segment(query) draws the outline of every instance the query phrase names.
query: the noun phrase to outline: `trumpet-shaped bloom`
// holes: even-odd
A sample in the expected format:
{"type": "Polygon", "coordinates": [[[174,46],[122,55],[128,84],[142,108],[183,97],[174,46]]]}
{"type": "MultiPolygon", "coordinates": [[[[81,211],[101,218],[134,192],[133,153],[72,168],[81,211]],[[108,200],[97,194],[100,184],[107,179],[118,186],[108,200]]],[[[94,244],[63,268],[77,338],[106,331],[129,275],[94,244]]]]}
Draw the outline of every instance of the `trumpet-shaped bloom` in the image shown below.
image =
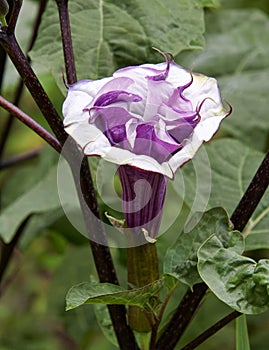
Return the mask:
{"type": "MultiPolygon", "coordinates": [[[[127,67],[116,71],[113,76],[94,81],[88,80],[80,81],[70,87],[63,108],[65,130],[70,134],[81,147],[86,156],[97,155],[120,166],[119,171],[120,178],[123,185],[123,205],[127,220],[127,224],[131,227],[145,227],[147,222],[151,222],[154,216],[158,217],[163,205],[166,185],[164,178],[173,178],[176,170],[191,159],[204,141],[209,141],[219,128],[220,123],[229,113],[223,106],[217,82],[215,79],[199,74],[189,72],[169,59],[169,55],[165,55],[166,62],[158,64],[149,64],[127,67]],[[152,197],[155,192],[155,200],[150,200],[140,208],[135,205],[132,209],[128,203],[132,203],[139,190],[135,184],[139,178],[150,182],[152,197]],[[130,212],[141,213],[133,217],[130,212]],[[149,171],[151,175],[145,175],[149,171]],[[157,200],[157,196],[163,196],[157,200]]],[[[159,218],[153,226],[155,232],[159,222],[159,218]]],[[[149,227],[149,236],[154,236],[149,227]]]]}

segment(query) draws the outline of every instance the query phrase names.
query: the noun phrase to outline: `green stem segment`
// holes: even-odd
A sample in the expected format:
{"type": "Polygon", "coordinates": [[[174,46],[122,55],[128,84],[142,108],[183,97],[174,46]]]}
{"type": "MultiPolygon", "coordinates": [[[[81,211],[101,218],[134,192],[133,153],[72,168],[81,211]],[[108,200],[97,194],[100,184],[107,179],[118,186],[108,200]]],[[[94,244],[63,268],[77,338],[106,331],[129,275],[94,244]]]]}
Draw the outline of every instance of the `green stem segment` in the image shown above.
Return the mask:
{"type": "MultiPolygon", "coordinates": [[[[128,248],[127,253],[128,281],[131,287],[142,287],[153,282],[159,278],[158,259],[156,245],[152,243],[148,243],[143,245],[134,247],[128,248]]],[[[154,323],[154,315],[150,312],[138,307],[134,306],[130,306],[128,312],[128,320],[130,327],[134,330],[138,332],[150,332],[154,323]]]]}

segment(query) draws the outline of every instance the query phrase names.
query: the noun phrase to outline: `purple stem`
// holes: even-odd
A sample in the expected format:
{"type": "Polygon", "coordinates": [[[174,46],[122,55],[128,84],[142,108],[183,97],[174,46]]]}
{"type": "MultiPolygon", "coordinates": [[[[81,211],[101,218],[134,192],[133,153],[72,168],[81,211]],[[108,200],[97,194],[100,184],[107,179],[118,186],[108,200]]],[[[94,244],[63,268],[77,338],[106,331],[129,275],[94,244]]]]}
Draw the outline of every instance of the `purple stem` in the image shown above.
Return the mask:
{"type": "Polygon", "coordinates": [[[192,350],[194,349],[205,341],[233,320],[242,315],[241,313],[237,311],[233,311],[233,312],[226,316],[202,333],[196,338],[192,341],[183,347],[181,350],[192,350]]]}
{"type": "Polygon", "coordinates": [[[242,231],[258,205],[264,194],[269,184],[269,151],[264,158],[256,173],[246,191],[232,215],[231,220],[236,230],[242,231]]]}
{"type": "Polygon", "coordinates": [[[37,148],[27,152],[2,161],[1,163],[0,161],[0,170],[12,167],[13,166],[15,166],[21,163],[22,162],[32,159],[38,156],[40,153],[41,148],[37,148]]]}
{"type": "MultiPolygon", "coordinates": [[[[39,6],[37,16],[35,22],[33,31],[32,36],[30,40],[27,52],[31,50],[34,44],[37,37],[38,30],[41,22],[42,15],[45,10],[47,3],[48,0],[41,0],[39,6]]],[[[13,124],[14,120],[14,118],[12,114],[10,114],[3,128],[0,141],[0,159],[2,158],[7,140],[13,124]]],[[[24,85],[22,80],[20,78],[20,80],[15,90],[15,95],[13,103],[16,106],[18,106],[21,99],[22,94],[24,85]]],[[[6,56],[6,53],[2,47],[1,48],[1,52],[2,50],[4,54],[1,57],[4,55],[6,56]]],[[[30,61],[29,57],[27,57],[29,62],[31,62],[30,61]]],[[[1,68],[3,64],[2,62],[1,66],[1,68]]]]}
{"type": "Polygon", "coordinates": [[[20,225],[10,243],[8,243],[0,242],[1,249],[0,264],[0,296],[2,292],[2,282],[3,278],[8,266],[11,257],[15,247],[24,231],[25,228],[28,223],[31,216],[32,215],[28,215],[20,225]]]}
{"type": "Polygon", "coordinates": [[[7,53],[20,75],[23,81],[27,87],[45,118],[59,141],[62,145],[66,141],[67,135],[64,130],[62,121],[52,103],[44,90],[37,77],[33,71],[26,57],[23,53],[13,33],[8,35],[8,34],[3,31],[0,34],[0,41],[7,53]]]}
{"type": "MultiPolygon", "coordinates": [[[[104,245],[100,245],[90,238],[90,244],[99,278],[101,282],[107,282],[119,284],[109,249],[105,244],[105,235],[103,227],[100,221],[100,217],[99,210],[91,175],[86,158],[82,159],[81,171],[78,175],[77,171],[80,167],[80,164],[72,166],[72,162],[78,159],[73,155],[71,158],[71,166],[77,189],[86,226],[91,237],[93,232],[97,236],[104,238],[104,245]],[[89,219],[88,211],[89,207],[95,218],[89,219]]],[[[58,8],[61,29],[63,50],[68,84],[74,84],[77,80],[70,26],[68,7],[68,0],[55,0],[57,4],[58,8]]],[[[108,309],[120,348],[124,350],[137,350],[138,348],[134,335],[127,323],[126,308],[122,305],[108,305],[108,309]]]]}
{"type": "Polygon", "coordinates": [[[155,350],[164,350],[162,349],[170,350],[174,349],[181,336],[184,332],[192,318],[196,310],[204,296],[207,289],[207,285],[205,283],[201,283],[193,286],[193,292],[189,289],[186,293],[183,298],[168,324],[164,331],[159,339],[156,344],[155,350]]]}
{"type": "Polygon", "coordinates": [[[8,22],[7,32],[8,34],[12,34],[15,32],[15,28],[17,23],[18,18],[21,8],[22,4],[22,0],[13,0],[13,4],[11,14],[10,19],[8,22]]]}
{"type": "Polygon", "coordinates": [[[34,131],[49,144],[58,152],[60,153],[61,151],[61,146],[57,139],[53,136],[50,133],[31,118],[17,107],[11,103],[1,96],[0,97],[0,106],[2,107],[34,131]]]}
{"type": "Polygon", "coordinates": [[[55,0],[58,7],[58,8],[61,30],[63,49],[65,65],[67,78],[67,83],[71,85],[75,83],[77,80],[77,78],[75,66],[75,62],[72,42],[70,25],[68,7],[68,0],[55,0]]]}

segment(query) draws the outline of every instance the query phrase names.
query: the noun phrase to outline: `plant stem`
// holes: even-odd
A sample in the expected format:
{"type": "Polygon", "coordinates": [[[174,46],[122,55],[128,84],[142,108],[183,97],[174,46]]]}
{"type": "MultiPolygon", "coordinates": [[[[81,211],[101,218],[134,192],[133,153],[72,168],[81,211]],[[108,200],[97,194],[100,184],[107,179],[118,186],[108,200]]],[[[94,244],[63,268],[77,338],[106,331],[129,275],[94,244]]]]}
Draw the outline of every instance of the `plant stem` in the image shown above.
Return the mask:
{"type": "MultiPolygon", "coordinates": [[[[82,154],[74,153],[74,148],[71,143],[71,156],[67,155],[72,172],[78,195],[85,223],[89,237],[92,252],[100,282],[107,282],[115,284],[118,284],[118,281],[109,249],[106,245],[106,239],[102,223],[100,219],[99,211],[92,180],[87,161],[85,157],[82,160],[82,154]],[[102,242],[102,244],[96,243],[98,242],[102,242]]],[[[126,308],[122,305],[108,305],[108,309],[119,344],[121,350],[139,350],[134,335],[126,321],[126,308]]],[[[65,156],[65,150],[70,139],[68,139],[63,151],[65,156]]]]}
{"type": "Polygon", "coordinates": [[[50,133],[31,118],[17,107],[5,99],[1,96],[0,97],[0,106],[2,107],[34,131],[49,144],[58,152],[60,153],[61,151],[61,146],[57,139],[53,136],[50,133]]]}
{"type": "MultiPolygon", "coordinates": [[[[33,32],[28,46],[27,52],[29,52],[32,48],[34,44],[37,37],[38,30],[41,22],[42,15],[45,10],[46,6],[48,0],[40,0],[39,6],[36,18],[35,20],[33,32]]],[[[0,159],[2,158],[4,151],[5,145],[12,127],[14,120],[14,115],[10,114],[3,128],[0,141],[0,159]]],[[[18,106],[21,99],[22,94],[24,85],[22,80],[20,79],[17,86],[15,90],[15,96],[13,102],[14,106],[18,106]]],[[[2,72],[4,65],[6,54],[5,50],[2,47],[0,48],[1,52],[1,62],[0,67],[1,67],[0,71],[2,72]]],[[[3,72],[1,75],[1,81],[2,83],[3,72]]],[[[28,56],[27,58],[30,63],[30,60],[28,56]]],[[[1,82],[0,85],[1,87],[1,82]]]]}
{"type": "Polygon", "coordinates": [[[23,53],[13,33],[8,35],[4,31],[0,33],[0,41],[19,73],[38,106],[60,143],[63,145],[67,138],[67,135],[63,127],[62,121],[39,81],[32,69],[27,59],[23,53]]]}
{"type": "Polygon", "coordinates": [[[10,18],[8,22],[7,33],[10,34],[14,34],[16,25],[17,23],[18,18],[21,8],[22,4],[22,0],[13,0],[13,5],[10,18]]]}
{"type": "Polygon", "coordinates": [[[175,288],[173,288],[168,294],[165,299],[162,305],[162,306],[155,323],[153,326],[151,335],[150,342],[149,350],[153,350],[155,349],[155,345],[158,333],[158,329],[162,319],[164,312],[169,301],[173,293],[175,288]]]}
{"type": "Polygon", "coordinates": [[[77,80],[75,65],[75,61],[74,57],[72,41],[71,37],[71,33],[69,17],[68,6],[68,0],[55,0],[58,7],[62,39],[63,47],[64,58],[66,71],[67,79],[68,84],[74,84],[77,80]]]}
{"type": "Polygon", "coordinates": [[[266,190],[269,184],[269,151],[264,158],[256,173],[243,196],[238,205],[231,216],[231,220],[236,230],[242,231],[258,205],[266,190]]]}
{"type": "MultiPolygon", "coordinates": [[[[68,159],[71,167],[76,186],[85,223],[89,234],[91,248],[100,282],[108,282],[118,284],[118,281],[109,249],[106,245],[105,233],[100,218],[99,210],[92,179],[87,160],[84,158],[81,163],[77,162],[79,158],[72,150],[68,159]],[[94,219],[89,213],[89,209],[94,215],[94,219]],[[81,165],[81,170],[78,175],[77,171],[81,165]],[[101,241],[103,242],[103,245],[96,243],[101,241]]],[[[69,84],[73,84],[77,81],[74,56],[72,42],[69,18],[68,9],[68,0],[56,0],[58,8],[60,23],[62,37],[62,41],[67,79],[69,84]]],[[[137,350],[138,348],[134,335],[131,329],[127,324],[126,317],[126,310],[124,305],[109,305],[108,309],[120,348],[124,350],[137,350]]]]}
{"type": "Polygon", "coordinates": [[[0,170],[8,168],[14,166],[30,159],[34,158],[38,156],[40,152],[40,148],[38,148],[19,155],[3,161],[1,162],[0,163],[0,170]]]}
{"type": "Polygon", "coordinates": [[[2,86],[4,75],[5,68],[6,64],[6,54],[5,50],[1,47],[0,48],[0,91],[2,90],[2,86]]]}
{"type": "Polygon", "coordinates": [[[205,341],[233,320],[242,315],[241,313],[237,311],[233,311],[233,312],[223,318],[205,331],[192,341],[183,347],[181,350],[192,350],[194,349],[205,341]]]}
{"type": "MultiPolygon", "coordinates": [[[[138,287],[142,287],[155,281],[159,279],[158,260],[156,245],[153,243],[148,243],[143,245],[127,248],[127,259],[128,279],[128,283],[132,286],[138,287]]],[[[150,332],[152,328],[154,322],[154,318],[151,313],[146,311],[141,308],[134,306],[130,306],[128,313],[128,320],[131,328],[138,332],[150,332]]]]}
{"type": "Polygon", "coordinates": [[[148,350],[149,338],[148,333],[139,333],[139,337],[141,350],[148,350]]]}
{"type": "MultiPolygon", "coordinates": [[[[0,268],[0,285],[1,285],[4,275],[7,269],[7,267],[10,261],[10,259],[15,248],[31,216],[32,215],[28,215],[20,225],[10,243],[7,243],[1,242],[2,247],[1,247],[0,268]]],[[[0,290],[2,292],[1,287],[0,290]]]]}
{"type": "Polygon", "coordinates": [[[207,289],[207,285],[205,283],[195,284],[192,291],[189,289],[184,296],[182,300],[165,330],[157,342],[155,349],[158,350],[164,350],[162,349],[170,350],[174,349],[177,343],[187,327],[193,316],[205,293],[207,289]]]}

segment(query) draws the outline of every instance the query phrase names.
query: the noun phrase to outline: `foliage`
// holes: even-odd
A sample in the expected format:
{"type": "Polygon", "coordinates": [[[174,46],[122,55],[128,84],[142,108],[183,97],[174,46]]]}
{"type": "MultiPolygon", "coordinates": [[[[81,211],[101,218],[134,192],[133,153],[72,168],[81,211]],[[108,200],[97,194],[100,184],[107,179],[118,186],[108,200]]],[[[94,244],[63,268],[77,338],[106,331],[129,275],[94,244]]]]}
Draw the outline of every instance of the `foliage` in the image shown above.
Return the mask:
{"type": "MultiPolygon", "coordinates": [[[[184,1],[169,0],[165,5],[161,2],[137,0],[129,1],[79,1],[70,2],[70,17],[74,50],[77,63],[77,71],[79,79],[89,78],[94,79],[111,75],[116,68],[128,65],[140,64],[146,62],[157,61],[152,52],[152,46],[177,54],[183,50],[202,48],[204,41],[204,24],[202,7],[206,5],[212,6],[211,1],[190,0],[184,1]],[[83,22],[83,30],[80,29],[83,22]]],[[[46,66],[52,73],[61,88],[63,88],[60,72],[63,66],[63,60],[60,35],[57,25],[59,20],[55,3],[51,0],[44,15],[39,37],[31,54],[32,59],[46,66]]]]}
{"type": "MultiPolygon", "coordinates": [[[[1,170],[0,178],[1,200],[0,224],[1,250],[12,242],[24,220],[30,218],[1,286],[0,321],[3,332],[0,336],[0,349],[90,349],[115,350],[117,342],[106,304],[135,305],[151,311],[164,330],[188,286],[193,290],[200,283],[205,282],[210,291],[187,331],[176,347],[180,348],[233,309],[245,314],[236,320],[236,346],[238,350],[252,348],[263,350],[268,341],[269,273],[269,231],[269,191],[266,192],[242,233],[235,231],[229,219],[253,177],[267,150],[269,126],[267,109],[268,69],[269,8],[267,2],[242,0],[220,2],[212,0],[157,1],[151,0],[114,1],[106,0],[95,1],[69,0],[69,10],[78,79],[94,79],[110,75],[120,67],[148,62],[158,62],[159,58],[150,47],[154,46],[173,54],[177,63],[217,78],[224,98],[233,106],[233,113],[223,123],[214,141],[203,146],[194,159],[180,170],[172,185],[177,197],[166,203],[166,210],[171,217],[179,217],[181,221],[170,227],[169,232],[158,239],[159,263],[163,274],[160,279],[144,287],[131,289],[126,286],[126,256],[122,250],[112,249],[112,255],[119,277],[121,286],[93,281],[90,276],[96,275],[93,259],[89,252],[88,240],[81,236],[67,219],[58,198],[57,179],[58,154],[37,141],[25,128],[15,122],[0,163],[22,152],[27,147],[31,150],[41,145],[42,149],[35,158],[1,170]],[[199,200],[205,204],[203,213],[193,212],[198,183],[202,185],[199,200]],[[179,215],[177,205],[181,200],[184,213],[179,215]],[[99,332],[96,319],[104,334],[111,344],[99,332]],[[206,189],[207,179],[210,184],[210,194],[206,189]],[[66,308],[68,312],[63,311],[66,292],[66,308]]],[[[30,53],[31,59],[55,106],[59,110],[66,91],[61,75],[64,65],[58,14],[55,2],[50,0],[46,7],[36,42],[30,53]]],[[[235,348],[231,339],[232,325],[204,344],[198,349],[235,348]]],[[[29,94],[25,93],[20,105],[30,115],[47,128],[29,94]]],[[[2,91],[10,99],[14,95],[15,87],[6,77],[2,91]]],[[[28,34],[33,24],[24,19],[29,13],[18,24],[17,32],[28,34]]],[[[108,210],[107,206],[99,199],[101,213],[108,210]]],[[[37,8],[38,4],[26,1],[27,8],[37,8]]],[[[5,115],[0,121],[1,131],[5,126],[5,115]]],[[[90,164],[94,174],[97,166],[94,161],[90,164]]],[[[7,75],[13,72],[8,65],[7,75]]]]}

